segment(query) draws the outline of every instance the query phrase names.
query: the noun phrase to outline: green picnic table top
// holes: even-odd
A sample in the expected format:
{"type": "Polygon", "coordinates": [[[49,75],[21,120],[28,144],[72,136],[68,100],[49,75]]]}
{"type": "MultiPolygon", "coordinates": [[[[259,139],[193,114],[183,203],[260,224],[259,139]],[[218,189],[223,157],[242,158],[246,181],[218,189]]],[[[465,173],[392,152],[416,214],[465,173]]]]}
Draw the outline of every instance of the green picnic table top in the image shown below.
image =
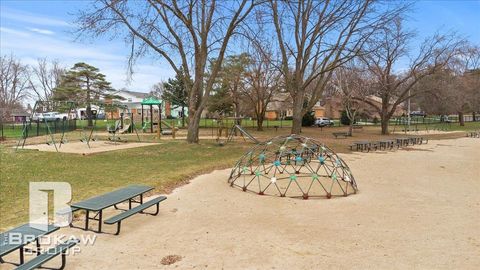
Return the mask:
{"type": "Polygon", "coordinates": [[[135,197],[149,191],[153,189],[153,187],[146,186],[140,185],[132,185],[101,195],[79,202],[70,205],[77,208],[86,210],[97,211],[110,207],[114,205],[135,197]]]}
{"type": "Polygon", "coordinates": [[[34,241],[41,236],[50,234],[60,228],[52,225],[48,225],[47,231],[40,230],[31,226],[28,223],[23,225],[2,233],[0,233],[0,257],[5,255],[30,243],[34,241]]]}

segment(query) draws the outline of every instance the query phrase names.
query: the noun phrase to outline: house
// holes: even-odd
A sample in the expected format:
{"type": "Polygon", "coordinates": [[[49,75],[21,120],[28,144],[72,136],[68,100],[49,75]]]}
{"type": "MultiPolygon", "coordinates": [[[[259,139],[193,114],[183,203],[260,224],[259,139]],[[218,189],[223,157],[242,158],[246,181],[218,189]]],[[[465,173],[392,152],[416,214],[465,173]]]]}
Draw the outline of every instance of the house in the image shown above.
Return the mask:
{"type": "Polygon", "coordinates": [[[289,94],[287,93],[278,93],[272,98],[271,102],[267,105],[267,109],[265,115],[265,119],[270,120],[284,119],[287,117],[291,117],[293,114],[293,103],[291,98],[289,94]]]}
{"type": "MultiPolygon", "coordinates": [[[[141,117],[142,109],[141,104],[143,100],[151,95],[148,93],[139,92],[131,91],[125,89],[121,89],[112,94],[122,97],[123,99],[114,100],[116,104],[117,103],[123,105],[128,109],[128,111],[137,116],[141,117]]],[[[168,102],[162,102],[162,117],[168,117],[181,118],[182,116],[181,107],[174,107],[168,102]]],[[[127,113],[121,108],[117,108],[106,112],[108,118],[116,119],[119,118],[121,113],[127,113]]],[[[150,115],[149,108],[144,106],[144,115],[150,115]]],[[[153,114],[156,115],[158,114],[158,108],[153,108],[153,114]]],[[[188,108],[184,108],[187,115],[188,113],[188,108]]]]}
{"type": "MultiPolygon", "coordinates": [[[[319,101],[314,107],[315,115],[317,117],[326,117],[334,119],[338,119],[341,118],[341,115],[344,108],[341,97],[339,96],[328,96],[319,101]]],[[[360,103],[359,107],[362,112],[362,114],[368,116],[368,118],[380,118],[378,111],[374,109],[371,105],[364,103],[360,103]]],[[[381,98],[376,96],[371,95],[366,97],[369,102],[374,104],[380,108],[382,104],[381,98]]],[[[395,111],[394,116],[401,116],[402,114],[406,114],[405,105],[401,104],[397,106],[395,111]]],[[[393,104],[394,100],[390,102],[393,104]]]]}

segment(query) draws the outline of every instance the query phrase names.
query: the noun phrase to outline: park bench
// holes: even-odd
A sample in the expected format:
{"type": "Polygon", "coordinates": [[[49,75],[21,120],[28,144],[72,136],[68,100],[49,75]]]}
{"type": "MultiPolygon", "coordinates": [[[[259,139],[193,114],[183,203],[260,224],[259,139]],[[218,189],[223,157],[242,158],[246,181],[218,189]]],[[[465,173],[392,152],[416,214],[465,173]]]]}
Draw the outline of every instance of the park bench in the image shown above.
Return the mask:
{"type": "Polygon", "coordinates": [[[110,225],[117,224],[117,230],[115,234],[116,235],[120,234],[121,225],[121,221],[152,206],[156,204],[156,212],[150,215],[157,215],[159,211],[159,203],[168,198],[164,197],[166,196],[161,196],[156,198],[155,198],[146,202],[135,207],[125,211],[117,215],[106,220],[105,221],[104,223],[110,225]]]}
{"type": "Polygon", "coordinates": [[[77,239],[72,239],[53,247],[38,255],[33,259],[19,266],[16,270],[29,270],[38,268],[47,262],[61,254],[62,263],[59,269],[64,269],[66,262],[66,253],[68,249],[76,245],[80,241],[77,239]]]}
{"type": "Polygon", "coordinates": [[[354,125],[353,128],[353,129],[358,130],[363,130],[363,126],[358,125],[354,125]]]}
{"type": "Polygon", "coordinates": [[[336,137],[335,138],[341,137],[345,138],[350,135],[349,134],[348,132],[333,132],[332,135],[336,137]]]}
{"type": "MultiPolygon", "coordinates": [[[[71,206],[75,211],[82,210],[86,210],[84,230],[89,230],[89,221],[93,220],[98,222],[98,228],[97,232],[102,232],[103,214],[103,210],[113,206],[116,210],[118,204],[128,201],[128,209],[126,212],[134,214],[140,212],[146,208],[153,206],[147,204],[143,205],[143,195],[153,189],[152,187],[140,185],[132,185],[117,190],[94,197],[83,201],[71,204],[71,206]],[[132,209],[132,203],[138,203],[140,207],[135,210],[132,209]],[[93,217],[90,216],[90,212],[96,213],[93,217]]],[[[125,219],[131,215],[125,213],[125,219]]]]}

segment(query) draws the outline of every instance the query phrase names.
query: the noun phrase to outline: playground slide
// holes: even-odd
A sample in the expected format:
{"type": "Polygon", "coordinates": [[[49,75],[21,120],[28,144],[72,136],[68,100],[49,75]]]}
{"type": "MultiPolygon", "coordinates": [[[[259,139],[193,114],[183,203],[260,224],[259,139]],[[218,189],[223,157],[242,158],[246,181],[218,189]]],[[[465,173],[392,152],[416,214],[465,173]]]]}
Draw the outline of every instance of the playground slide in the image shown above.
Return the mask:
{"type": "Polygon", "coordinates": [[[250,134],[250,133],[245,130],[240,126],[239,125],[235,125],[236,128],[244,135],[254,142],[258,144],[260,142],[255,138],[250,134]]]}
{"type": "Polygon", "coordinates": [[[118,133],[120,134],[124,134],[127,133],[130,128],[130,124],[126,125],[125,125],[123,129],[119,129],[118,133]]]}
{"type": "Polygon", "coordinates": [[[166,126],[167,129],[172,129],[170,124],[164,120],[161,121],[163,130],[166,126]]]}

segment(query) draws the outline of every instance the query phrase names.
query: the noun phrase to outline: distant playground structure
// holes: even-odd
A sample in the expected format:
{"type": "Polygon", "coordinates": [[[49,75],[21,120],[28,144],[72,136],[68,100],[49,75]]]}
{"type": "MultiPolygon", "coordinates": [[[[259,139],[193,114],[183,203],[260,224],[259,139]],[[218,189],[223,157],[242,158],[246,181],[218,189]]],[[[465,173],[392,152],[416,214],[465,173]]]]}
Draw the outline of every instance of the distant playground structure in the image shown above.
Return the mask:
{"type": "Polygon", "coordinates": [[[241,118],[234,118],[234,124],[230,127],[226,126],[223,118],[219,118],[217,121],[217,135],[216,140],[219,145],[223,145],[230,142],[234,141],[235,137],[239,134],[245,142],[247,138],[255,144],[261,143],[256,138],[245,129],[241,125],[241,118]],[[226,140],[221,139],[223,134],[225,136],[226,140]]]}
{"type": "Polygon", "coordinates": [[[157,138],[160,138],[161,135],[172,135],[175,139],[175,133],[176,129],[172,122],[172,125],[171,125],[162,119],[162,101],[154,97],[148,97],[143,99],[141,103],[141,123],[143,132],[148,133],[146,132],[153,133],[157,133],[157,138]],[[149,108],[146,113],[144,107],[149,108]],[[153,112],[157,109],[157,113],[153,112]]]}
{"type": "MultiPolygon", "coordinates": [[[[69,152],[96,152],[116,149],[103,144],[113,143],[115,145],[119,142],[128,142],[128,138],[122,135],[129,133],[136,133],[134,141],[140,142],[140,137],[137,130],[134,119],[134,115],[127,106],[120,104],[108,104],[96,103],[90,105],[90,120],[83,109],[79,109],[76,103],[71,101],[37,101],[34,106],[30,116],[23,121],[22,126],[22,132],[15,147],[17,150],[26,148],[31,149],[36,149],[42,151],[69,152]],[[110,119],[113,123],[108,123],[105,113],[110,110],[120,111],[118,119],[110,119]],[[45,136],[45,144],[39,144],[41,136],[45,136]],[[30,137],[35,145],[25,145],[30,137]],[[104,141],[100,141],[100,133],[104,141]],[[85,147],[91,151],[85,150],[81,150],[85,147]],[[95,147],[91,145],[95,142],[95,147]],[[99,128],[99,122],[102,124],[99,128]],[[69,146],[63,146],[68,143],[69,146]],[[84,124],[80,124],[83,120],[84,124]]],[[[130,148],[136,146],[124,146],[130,148]]]]}
{"type": "Polygon", "coordinates": [[[263,143],[258,144],[252,148],[240,158],[231,172],[228,182],[231,186],[262,195],[266,195],[307,199],[316,197],[321,198],[327,198],[350,195],[356,193],[358,189],[354,177],[346,163],[334,152],[323,144],[310,138],[297,135],[275,137],[263,143]]]}

